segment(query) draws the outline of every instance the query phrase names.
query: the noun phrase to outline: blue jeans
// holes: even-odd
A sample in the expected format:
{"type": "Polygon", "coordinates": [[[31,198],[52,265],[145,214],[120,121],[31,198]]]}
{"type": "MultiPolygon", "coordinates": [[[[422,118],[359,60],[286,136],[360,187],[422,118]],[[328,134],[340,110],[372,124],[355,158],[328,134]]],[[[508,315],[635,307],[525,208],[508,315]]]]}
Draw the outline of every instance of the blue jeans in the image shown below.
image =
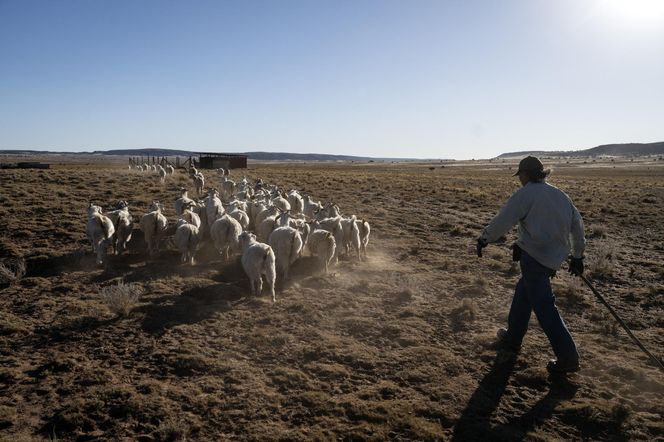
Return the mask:
{"type": "Polygon", "coordinates": [[[551,289],[550,279],[555,272],[542,265],[524,251],[522,251],[520,262],[522,277],[517,283],[508,318],[508,330],[506,339],[519,346],[527,330],[531,312],[534,311],[539,323],[546,335],[557,358],[564,361],[578,360],[578,352],[574,341],[559,313],[555,303],[555,297],[551,289]]]}

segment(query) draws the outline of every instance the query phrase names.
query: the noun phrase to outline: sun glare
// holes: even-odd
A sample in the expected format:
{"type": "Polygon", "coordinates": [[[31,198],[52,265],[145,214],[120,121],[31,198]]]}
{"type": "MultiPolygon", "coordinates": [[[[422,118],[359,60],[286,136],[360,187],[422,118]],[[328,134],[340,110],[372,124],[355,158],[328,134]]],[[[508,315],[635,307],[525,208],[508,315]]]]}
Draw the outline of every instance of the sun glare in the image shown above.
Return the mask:
{"type": "Polygon", "coordinates": [[[650,29],[656,27],[664,28],[664,0],[600,0],[597,4],[597,9],[612,22],[616,25],[623,27],[650,29]]]}

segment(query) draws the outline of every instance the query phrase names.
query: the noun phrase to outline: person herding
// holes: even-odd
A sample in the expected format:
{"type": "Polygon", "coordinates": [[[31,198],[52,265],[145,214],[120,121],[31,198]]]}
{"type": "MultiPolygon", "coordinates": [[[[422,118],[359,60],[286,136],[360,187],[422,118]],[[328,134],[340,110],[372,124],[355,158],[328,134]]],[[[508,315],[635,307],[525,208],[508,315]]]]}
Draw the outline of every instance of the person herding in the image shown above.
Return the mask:
{"type": "Polygon", "coordinates": [[[519,261],[522,275],[516,286],[508,317],[508,328],[498,330],[499,346],[505,349],[518,351],[527,329],[532,310],[534,311],[539,323],[549,340],[556,357],[548,363],[547,368],[550,372],[559,373],[573,372],[579,370],[579,356],[575,343],[556,306],[550,280],[571,252],[569,271],[576,276],[583,274],[583,255],[585,247],[584,228],[581,216],[569,197],[562,191],[546,182],[550,170],[545,171],[542,162],[536,157],[528,156],[519,162],[519,170],[512,176],[518,176],[522,187],[514,193],[477,239],[478,254],[491,242],[498,240],[518,223],[518,239],[513,246],[513,260],[519,261]]]}

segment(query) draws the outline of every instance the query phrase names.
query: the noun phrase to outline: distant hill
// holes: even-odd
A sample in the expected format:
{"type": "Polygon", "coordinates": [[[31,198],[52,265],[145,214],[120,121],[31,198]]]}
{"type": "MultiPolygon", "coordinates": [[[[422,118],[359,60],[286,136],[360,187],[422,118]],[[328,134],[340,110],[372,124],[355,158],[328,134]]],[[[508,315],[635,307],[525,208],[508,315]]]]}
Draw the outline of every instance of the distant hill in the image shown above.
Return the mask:
{"type": "MultiPolygon", "coordinates": [[[[403,158],[379,158],[355,156],[309,153],[262,152],[258,151],[256,152],[223,152],[226,153],[235,153],[246,155],[250,160],[263,161],[367,161],[376,160],[380,161],[387,160],[414,160],[403,158]]],[[[26,150],[0,150],[0,154],[22,155],[49,154],[86,154],[118,156],[197,156],[199,152],[195,151],[174,149],[146,148],[139,149],[116,149],[103,151],[99,150],[88,152],[61,152],[26,150]]]]}
{"type": "MultiPolygon", "coordinates": [[[[247,155],[248,159],[260,161],[357,161],[380,160],[396,160],[400,158],[376,158],[355,156],[326,154],[306,153],[266,152],[256,151],[254,152],[232,152],[237,154],[247,155]]],[[[173,156],[178,155],[183,156],[198,155],[198,152],[182,150],[162,149],[135,149],[131,150],[120,150],[98,151],[93,152],[108,155],[119,155],[138,156],[143,155],[166,156],[173,156]]]]}
{"type": "Polygon", "coordinates": [[[530,155],[539,156],[576,157],[611,156],[624,156],[659,155],[664,154],[664,142],[657,142],[653,143],[640,143],[610,144],[597,146],[589,149],[573,151],[524,151],[503,153],[496,158],[507,158],[522,157],[530,155]]]}

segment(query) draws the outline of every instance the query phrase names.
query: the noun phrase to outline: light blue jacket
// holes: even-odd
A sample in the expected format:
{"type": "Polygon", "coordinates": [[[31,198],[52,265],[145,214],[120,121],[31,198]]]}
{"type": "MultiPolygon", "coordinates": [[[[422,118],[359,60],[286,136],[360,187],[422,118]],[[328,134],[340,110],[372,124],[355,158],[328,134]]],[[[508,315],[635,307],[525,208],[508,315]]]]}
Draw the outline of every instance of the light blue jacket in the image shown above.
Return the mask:
{"type": "Polygon", "coordinates": [[[494,242],[509,231],[518,223],[518,237],[517,244],[532,257],[544,266],[554,270],[558,270],[571,251],[573,256],[577,258],[583,257],[585,247],[584,228],[581,216],[569,197],[565,193],[554,186],[543,182],[530,182],[515,192],[483,231],[480,237],[488,242],[494,242]]]}

